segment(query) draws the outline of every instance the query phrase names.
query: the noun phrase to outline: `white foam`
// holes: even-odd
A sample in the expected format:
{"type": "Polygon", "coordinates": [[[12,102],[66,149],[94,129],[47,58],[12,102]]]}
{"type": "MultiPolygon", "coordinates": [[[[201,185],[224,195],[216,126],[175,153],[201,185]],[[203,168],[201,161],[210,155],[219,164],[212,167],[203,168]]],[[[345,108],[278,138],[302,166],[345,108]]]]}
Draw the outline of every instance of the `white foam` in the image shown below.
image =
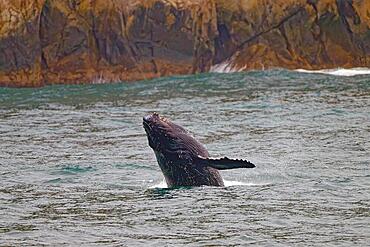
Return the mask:
{"type": "Polygon", "coordinates": [[[219,64],[214,65],[210,68],[210,72],[217,73],[230,73],[239,72],[243,71],[246,67],[238,68],[240,69],[235,68],[235,67],[231,61],[227,60],[219,64]]]}
{"type": "Polygon", "coordinates": [[[168,188],[168,186],[165,180],[161,181],[160,183],[153,185],[149,187],[150,189],[161,188],[168,188]]]}
{"type": "Polygon", "coordinates": [[[223,62],[219,64],[214,65],[210,68],[210,72],[217,73],[227,73],[234,72],[231,70],[233,70],[230,62],[228,61],[224,61],[226,62],[223,62]]]}
{"type": "Polygon", "coordinates": [[[238,181],[232,181],[224,180],[224,183],[226,187],[235,186],[255,186],[260,184],[251,183],[249,183],[238,181]]]}
{"type": "Polygon", "coordinates": [[[312,70],[298,69],[294,71],[305,73],[314,73],[327,74],[339,76],[350,76],[361,75],[370,74],[370,68],[360,67],[358,68],[345,69],[343,68],[332,69],[316,70],[312,70]]]}
{"type": "MultiPolygon", "coordinates": [[[[297,69],[293,71],[295,71],[305,73],[313,73],[326,74],[338,76],[348,76],[363,75],[370,74],[370,68],[364,67],[356,67],[358,68],[353,68],[347,69],[343,68],[329,69],[315,70],[297,69]]],[[[215,65],[214,65],[210,68],[210,72],[217,73],[229,73],[240,72],[244,71],[246,67],[239,68],[236,68],[232,60],[233,59],[231,59],[215,65]]],[[[264,70],[263,64],[262,66],[263,70],[264,70]]]]}
{"type": "MultiPolygon", "coordinates": [[[[238,181],[232,181],[224,180],[224,183],[226,187],[235,186],[254,186],[259,185],[254,183],[249,183],[238,181]]],[[[168,188],[168,186],[165,180],[164,180],[159,183],[151,186],[149,187],[150,189],[161,188],[168,188]]]]}

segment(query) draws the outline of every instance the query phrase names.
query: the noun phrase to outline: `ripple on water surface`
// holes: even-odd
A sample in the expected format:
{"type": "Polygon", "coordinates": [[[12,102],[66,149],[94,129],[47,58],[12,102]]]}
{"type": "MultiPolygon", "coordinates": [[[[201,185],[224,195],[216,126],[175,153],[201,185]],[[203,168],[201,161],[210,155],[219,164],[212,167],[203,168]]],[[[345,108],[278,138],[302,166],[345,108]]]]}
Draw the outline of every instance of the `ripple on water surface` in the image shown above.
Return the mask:
{"type": "Polygon", "coordinates": [[[0,88],[0,201],[0,245],[19,246],[23,245],[80,246],[112,245],[143,246],[164,246],[240,245],[253,244],[268,246],[290,246],[325,245],[366,246],[370,241],[370,171],[369,167],[370,147],[370,79],[368,75],[343,77],[276,70],[229,74],[208,74],[157,79],[152,81],[102,85],[53,86],[37,89],[18,89],[0,88]],[[226,188],[206,187],[167,189],[153,153],[149,147],[141,123],[142,116],[152,111],[158,111],[190,130],[208,149],[212,156],[228,156],[238,158],[246,158],[256,164],[256,169],[222,171],[226,188]]]}

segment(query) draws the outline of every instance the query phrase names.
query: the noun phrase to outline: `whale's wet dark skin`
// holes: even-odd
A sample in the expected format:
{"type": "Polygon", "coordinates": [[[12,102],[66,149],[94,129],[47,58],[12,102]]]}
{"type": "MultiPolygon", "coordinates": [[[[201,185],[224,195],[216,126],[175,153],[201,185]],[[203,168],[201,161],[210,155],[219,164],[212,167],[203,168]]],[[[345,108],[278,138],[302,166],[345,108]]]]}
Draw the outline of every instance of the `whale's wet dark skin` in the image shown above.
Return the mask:
{"type": "Polygon", "coordinates": [[[218,170],[241,168],[253,168],[256,166],[248,161],[225,158],[217,159],[210,158],[208,152],[204,146],[190,135],[184,128],[172,122],[168,119],[163,117],[156,113],[143,117],[143,125],[148,137],[149,145],[154,151],[158,163],[164,175],[166,182],[169,187],[186,186],[199,186],[203,185],[216,186],[224,186],[222,178],[218,170]]]}

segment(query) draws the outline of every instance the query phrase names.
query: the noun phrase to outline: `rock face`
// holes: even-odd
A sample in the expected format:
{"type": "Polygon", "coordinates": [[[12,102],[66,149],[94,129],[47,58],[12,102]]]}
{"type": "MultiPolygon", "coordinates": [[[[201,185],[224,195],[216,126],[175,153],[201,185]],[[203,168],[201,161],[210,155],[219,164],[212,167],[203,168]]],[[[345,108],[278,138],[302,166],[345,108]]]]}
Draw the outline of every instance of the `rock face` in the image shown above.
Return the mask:
{"type": "Polygon", "coordinates": [[[370,1],[366,0],[191,0],[0,0],[0,86],[38,86],[60,83],[82,83],[139,80],[168,75],[207,72],[216,64],[228,64],[229,69],[236,70],[263,69],[278,67],[311,69],[345,67],[370,67],[370,1]]]}
{"type": "Polygon", "coordinates": [[[219,32],[216,50],[216,64],[229,58],[230,66],[237,70],[244,69],[258,69],[275,67],[315,69],[326,68],[370,66],[370,1],[334,0],[285,0],[265,1],[251,0],[249,1],[240,1],[231,7],[225,2],[219,0],[218,9],[218,28],[219,32]]]}

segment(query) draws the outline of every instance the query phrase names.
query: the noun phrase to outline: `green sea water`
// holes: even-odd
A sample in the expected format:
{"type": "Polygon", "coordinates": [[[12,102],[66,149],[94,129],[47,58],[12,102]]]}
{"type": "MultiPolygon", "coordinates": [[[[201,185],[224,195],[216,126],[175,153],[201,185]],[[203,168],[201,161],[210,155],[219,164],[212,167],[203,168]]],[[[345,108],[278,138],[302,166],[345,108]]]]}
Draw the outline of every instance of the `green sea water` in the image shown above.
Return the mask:
{"type": "Polygon", "coordinates": [[[165,78],[148,81],[94,85],[55,86],[33,89],[0,88],[0,246],[278,246],[367,246],[370,242],[370,74],[346,77],[320,74],[301,73],[285,70],[224,74],[206,74],[165,78]],[[202,187],[171,189],[166,188],[162,174],[148,145],[141,118],[154,110],[186,128],[206,147],[213,157],[226,156],[251,160],[256,165],[256,169],[240,169],[221,172],[227,187],[202,187]]]}

